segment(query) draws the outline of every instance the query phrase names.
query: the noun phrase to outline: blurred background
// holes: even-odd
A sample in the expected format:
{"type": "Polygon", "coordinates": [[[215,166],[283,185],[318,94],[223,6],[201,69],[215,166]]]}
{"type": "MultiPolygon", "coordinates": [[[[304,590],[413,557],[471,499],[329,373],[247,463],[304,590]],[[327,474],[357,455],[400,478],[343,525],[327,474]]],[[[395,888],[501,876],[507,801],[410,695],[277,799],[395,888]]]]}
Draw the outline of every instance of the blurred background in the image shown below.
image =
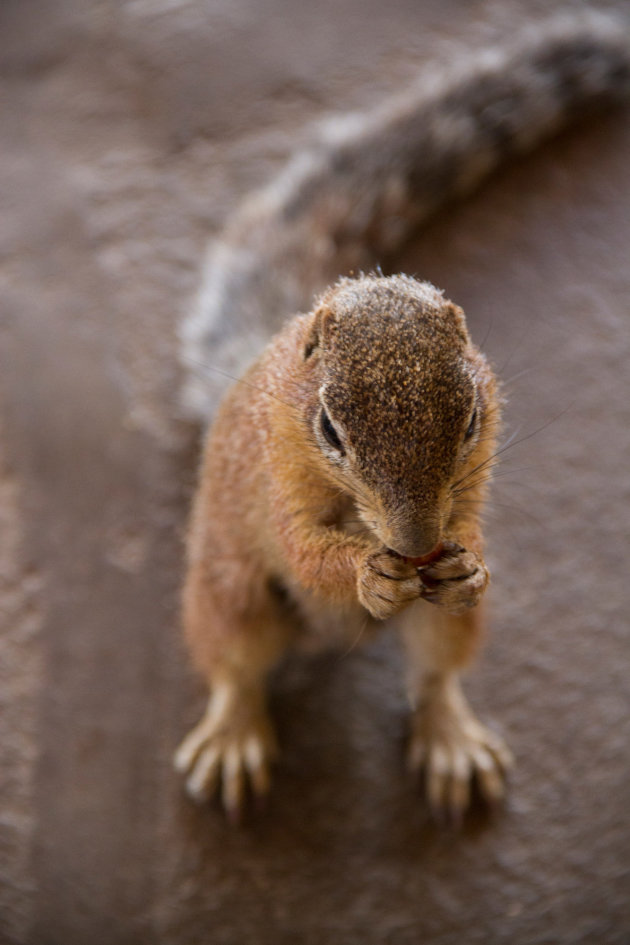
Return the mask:
{"type": "Polygon", "coordinates": [[[198,434],[178,418],[176,328],[196,289],[202,249],[240,197],[270,176],[303,139],[308,122],[332,111],[366,106],[408,81],[429,61],[446,63],[560,7],[627,8],[626,4],[551,3],[547,0],[352,0],[306,4],[277,0],[3,0],[0,12],[2,97],[0,205],[0,942],[34,945],[379,943],[449,945],[465,943],[627,943],[630,939],[630,583],[627,564],[630,523],[630,266],[630,125],[624,109],[589,119],[498,175],[475,196],[434,220],[396,264],[432,281],[466,309],[474,338],[483,344],[506,382],[506,435],[523,441],[506,452],[488,518],[492,628],[484,654],[467,683],[479,716],[505,734],[518,759],[505,808],[489,818],[477,811],[459,833],[432,825],[419,789],[402,770],[405,716],[397,643],[386,635],[364,651],[286,665],[275,680],[273,705],[284,751],[269,809],[236,831],[214,809],[193,809],[171,768],[172,750],[202,710],[203,688],[190,671],[177,629],[183,534],[198,452],[198,434]]]}

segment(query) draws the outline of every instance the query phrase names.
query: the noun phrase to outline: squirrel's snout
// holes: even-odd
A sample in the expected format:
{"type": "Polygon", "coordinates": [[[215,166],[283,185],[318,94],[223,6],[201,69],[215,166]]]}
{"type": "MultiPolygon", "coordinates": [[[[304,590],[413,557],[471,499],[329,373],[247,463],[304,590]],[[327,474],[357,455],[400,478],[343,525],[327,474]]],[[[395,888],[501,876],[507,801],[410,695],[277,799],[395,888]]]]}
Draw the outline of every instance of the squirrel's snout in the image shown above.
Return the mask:
{"type": "Polygon", "coordinates": [[[438,525],[406,530],[391,530],[385,542],[388,548],[404,558],[419,558],[430,557],[440,545],[442,540],[441,529],[438,525]]]}
{"type": "Polygon", "coordinates": [[[410,559],[425,559],[429,560],[437,556],[438,552],[442,547],[442,541],[439,540],[431,544],[422,545],[416,544],[410,545],[398,543],[388,545],[391,551],[394,551],[398,556],[410,559]]]}

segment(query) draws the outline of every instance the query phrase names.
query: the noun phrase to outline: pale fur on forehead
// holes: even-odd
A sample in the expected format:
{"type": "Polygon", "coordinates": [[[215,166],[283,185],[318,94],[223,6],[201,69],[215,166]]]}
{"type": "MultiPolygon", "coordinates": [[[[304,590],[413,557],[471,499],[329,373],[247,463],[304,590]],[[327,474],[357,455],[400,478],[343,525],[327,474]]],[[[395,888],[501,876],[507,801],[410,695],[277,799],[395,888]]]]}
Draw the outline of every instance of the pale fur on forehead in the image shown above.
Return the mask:
{"type": "Polygon", "coordinates": [[[317,300],[317,306],[334,306],[335,310],[340,312],[345,308],[353,308],[362,302],[365,292],[381,289],[401,294],[431,308],[441,308],[445,303],[443,292],[428,282],[421,282],[410,276],[403,274],[388,276],[383,276],[377,273],[370,273],[366,275],[362,274],[356,277],[343,277],[325,291],[317,300]]]}
{"type": "Polygon", "coordinates": [[[369,332],[375,342],[374,331],[389,330],[394,324],[417,323],[419,330],[426,334],[425,342],[437,341],[437,335],[447,334],[454,341],[456,335],[464,345],[470,344],[464,312],[444,296],[443,292],[428,282],[421,282],[410,276],[402,275],[382,276],[376,272],[354,278],[342,278],[322,295],[315,310],[314,337],[316,343],[335,333],[336,329],[350,328],[352,324],[369,332]],[[419,321],[425,326],[420,330],[419,321]]]}

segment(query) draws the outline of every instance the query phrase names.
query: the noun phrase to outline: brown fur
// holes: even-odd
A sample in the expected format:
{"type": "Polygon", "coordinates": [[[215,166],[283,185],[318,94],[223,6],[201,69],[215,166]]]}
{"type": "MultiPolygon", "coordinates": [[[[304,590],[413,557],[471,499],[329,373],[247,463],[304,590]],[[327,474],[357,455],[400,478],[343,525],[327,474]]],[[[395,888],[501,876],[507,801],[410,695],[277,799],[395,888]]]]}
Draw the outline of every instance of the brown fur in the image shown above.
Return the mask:
{"type": "MultiPolygon", "coordinates": [[[[179,752],[178,765],[189,773],[189,788],[204,797],[221,775],[228,809],[240,808],[245,773],[268,787],[266,760],[272,742],[264,705],[265,676],[289,644],[299,640],[302,625],[333,625],[329,641],[340,641],[340,621],[352,641],[358,622],[382,620],[406,612],[401,624],[410,655],[410,697],[420,719],[419,692],[425,672],[419,668],[416,650],[429,649],[421,657],[441,698],[455,685],[455,672],[467,664],[479,634],[479,621],[468,612],[479,601],[487,582],[479,514],[495,444],[499,413],[495,381],[488,364],[469,339],[462,312],[431,286],[406,277],[369,276],[340,282],[323,296],[313,314],[292,318],[223,403],[207,441],[189,540],[189,568],[184,595],[184,621],[189,645],[212,690],[220,687],[231,707],[217,729],[212,697],[208,714],[179,752]],[[345,456],[330,446],[321,430],[322,404],[345,445],[345,456]],[[404,558],[425,554],[444,541],[444,552],[420,572],[404,558]],[[465,439],[474,409],[478,417],[474,434],[465,439]],[[259,761],[248,768],[246,743],[259,761]]],[[[467,759],[466,786],[473,768],[476,746],[461,746],[459,695],[447,702],[449,750],[467,759]]],[[[506,751],[480,728],[482,749],[492,761],[488,795],[497,795],[506,751]]],[[[433,789],[433,802],[460,809],[465,788],[449,768],[448,780],[433,789]]],[[[427,739],[423,720],[411,742],[427,739]]],[[[441,736],[427,748],[442,750],[441,736]]]]}

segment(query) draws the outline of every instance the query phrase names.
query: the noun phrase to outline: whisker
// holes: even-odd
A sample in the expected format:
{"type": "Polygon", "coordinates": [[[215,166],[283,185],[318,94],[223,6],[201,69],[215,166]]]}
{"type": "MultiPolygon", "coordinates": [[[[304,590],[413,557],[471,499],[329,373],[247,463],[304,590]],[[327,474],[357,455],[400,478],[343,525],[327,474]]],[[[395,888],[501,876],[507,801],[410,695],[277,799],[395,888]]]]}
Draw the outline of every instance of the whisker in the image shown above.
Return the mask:
{"type": "Polygon", "coordinates": [[[230,373],[214,365],[204,363],[196,360],[187,355],[186,359],[191,363],[202,369],[205,372],[213,372],[221,375],[235,382],[243,385],[259,392],[278,401],[290,409],[294,410],[296,406],[284,400],[274,393],[251,382],[230,373]]]}
{"type": "Polygon", "coordinates": [[[363,621],[359,629],[359,631],[355,639],[350,644],[347,649],[339,654],[338,661],[340,661],[346,658],[356,649],[365,633],[368,623],[368,618],[366,617],[363,621]]]}
{"type": "Polygon", "coordinates": [[[571,403],[561,411],[531,432],[514,442],[510,442],[498,451],[496,455],[499,455],[509,447],[514,447],[525,442],[546,429],[570,411],[573,407],[573,403],[571,403]]]}
{"type": "Polygon", "coordinates": [[[504,444],[486,459],[471,470],[464,476],[453,484],[452,488],[455,488],[463,483],[471,476],[483,469],[492,461],[505,453],[508,449],[513,448],[527,441],[547,428],[572,409],[572,405],[570,405],[537,428],[519,439],[515,439],[520,431],[521,427],[517,428],[504,444]]]}
{"type": "Polygon", "coordinates": [[[501,381],[502,387],[506,387],[514,384],[515,382],[523,377],[528,375],[537,370],[537,367],[531,365],[517,372],[509,378],[501,381]]]}
{"type": "MultiPolygon", "coordinates": [[[[352,496],[354,500],[362,500],[364,504],[370,506],[372,498],[364,487],[357,483],[354,483],[352,488],[354,492],[352,496]]],[[[333,468],[328,471],[333,480],[342,487],[342,491],[349,495],[349,487],[336,473],[333,468]]]]}
{"type": "Polygon", "coordinates": [[[489,484],[491,480],[489,476],[475,480],[471,483],[451,494],[456,499],[470,491],[481,485],[489,484]]]}
{"type": "Polygon", "coordinates": [[[357,537],[364,534],[368,533],[372,533],[374,531],[373,527],[367,527],[367,526],[363,528],[350,534],[350,537],[357,537]]]}
{"type": "Polygon", "coordinates": [[[522,347],[523,343],[531,328],[531,325],[526,325],[506,358],[498,369],[497,372],[498,376],[501,377],[511,360],[522,347]]]}
{"type": "Polygon", "coordinates": [[[462,495],[476,486],[481,484],[493,482],[499,479],[516,474],[520,472],[526,471],[532,468],[525,466],[513,468],[504,468],[498,472],[490,472],[495,468],[501,464],[496,463],[491,466],[486,467],[489,471],[487,477],[481,477],[451,493],[455,497],[462,495]]]}
{"type": "Polygon", "coordinates": [[[451,494],[456,495],[472,486],[466,484],[473,475],[487,471],[488,477],[486,480],[481,479],[475,481],[489,481],[489,477],[489,473],[499,464],[495,461],[495,456],[491,456],[486,460],[475,467],[467,474],[455,482],[451,488],[451,494]]]}
{"type": "Polygon", "coordinates": [[[492,330],[494,326],[494,312],[492,312],[488,324],[484,337],[479,347],[482,351],[485,347],[490,336],[492,330]]]}

